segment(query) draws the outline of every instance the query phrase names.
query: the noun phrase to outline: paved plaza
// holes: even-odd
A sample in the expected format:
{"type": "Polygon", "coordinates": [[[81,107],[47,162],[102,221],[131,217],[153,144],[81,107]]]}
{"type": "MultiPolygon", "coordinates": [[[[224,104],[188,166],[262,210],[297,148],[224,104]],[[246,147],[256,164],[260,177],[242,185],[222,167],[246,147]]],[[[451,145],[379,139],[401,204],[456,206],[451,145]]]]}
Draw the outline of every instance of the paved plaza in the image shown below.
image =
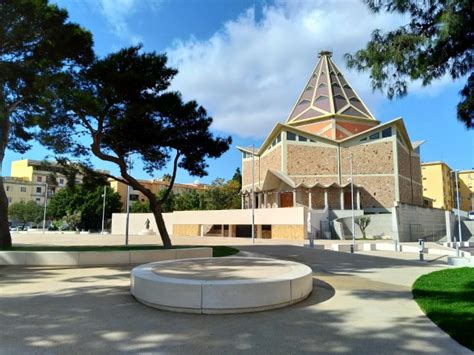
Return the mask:
{"type": "MultiPolygon", "coordinates": [[[[447,267],[442,256],[431,256],[427,263],[417,262],[415,254],[373,251],[352,254],[303,248],[297,243],[258,240],[254,246],[250,240],[217,238],[176,238],[175,244],[195,244],[238,245],[242,255],[271,257],[301,262],[311,267],[314,273],[314,289],[309,298],[300,303],[286,308],[264,312],[238,315],[195,315],[166,312],[144,306],[130,296],[130,267],[100,267],[78,268],[40,267],[0,267],[0,354],[52,353],[108,353],[131,352],[214,354],[230,353],[279,354],[314,353],[401,354],[468,354],[472,352],[458,344],[426,318],[411,297],[411,284],[420,275],[447,267]]],[[[71,236],[62,240],[66,243],[89,244],[120,244],[124,237],[110,236],[71,236]]],[[[14,243],[38,243],[38,236],[14,235],[14,243]]],[[[151,237],[132,237],[130,242],[140,244],[157,241],[151,237]]],[[[47,244],[53,244],[56,237],[50,237],[47,244]]]]}

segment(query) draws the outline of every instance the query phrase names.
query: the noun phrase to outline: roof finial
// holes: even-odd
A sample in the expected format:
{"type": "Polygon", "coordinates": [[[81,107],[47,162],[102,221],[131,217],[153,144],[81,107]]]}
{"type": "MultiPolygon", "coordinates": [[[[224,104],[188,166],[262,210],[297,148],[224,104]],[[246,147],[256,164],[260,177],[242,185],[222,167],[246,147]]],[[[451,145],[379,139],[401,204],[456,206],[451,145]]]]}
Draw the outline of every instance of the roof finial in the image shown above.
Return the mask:
{"type": "Polygon", "coordinates": [[[323,51],[319,52],[319,57],[326,56],[330,57],[332,56],[332,52],[330,51],[323,51]]]}

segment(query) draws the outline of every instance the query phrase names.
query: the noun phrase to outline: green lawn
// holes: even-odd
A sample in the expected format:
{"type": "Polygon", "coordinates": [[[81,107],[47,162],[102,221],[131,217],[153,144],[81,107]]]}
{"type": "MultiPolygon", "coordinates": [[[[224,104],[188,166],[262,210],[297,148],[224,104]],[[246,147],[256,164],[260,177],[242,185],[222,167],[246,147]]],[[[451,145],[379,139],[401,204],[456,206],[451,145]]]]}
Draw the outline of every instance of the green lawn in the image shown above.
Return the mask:
{"type": "MultiPolygon", "coordinates": [[[[140,250],[154,250],[165,249],[161,246],[149,245],[109,246],[42,246],[37,245],[33,246],[14,246],[10,248],[0,250],[23,251],[117,251],[140,250]]],[[[221,257],[233,255],[239,252],[238,249],[226,246],[208,246],[213,248],[213,257],[221,257]]],[[[201,246],[176,246],[173,248],[180,248],[199,247],[201,246]]]]}
{"type": "Polygon", "coordinates": [[[465,267],[463,268],[448,269],[431,273],[420,277],[416,281],[413,286],[413,296],[420,307],[429,318],[458,342],[474,351],[474,268],[465,267]]]}

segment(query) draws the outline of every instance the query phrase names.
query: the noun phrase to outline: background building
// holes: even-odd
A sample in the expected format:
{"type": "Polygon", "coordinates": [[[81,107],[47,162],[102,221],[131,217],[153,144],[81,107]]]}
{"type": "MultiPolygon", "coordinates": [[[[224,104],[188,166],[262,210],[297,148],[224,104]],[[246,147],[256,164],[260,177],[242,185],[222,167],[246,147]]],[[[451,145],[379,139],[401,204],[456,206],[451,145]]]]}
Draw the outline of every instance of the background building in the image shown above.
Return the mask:
{"type": "MultiPolygon", "coordinates": [[[[167,188],[169,185],[169,181],[165,180],[157,179],[150,180],[138,180],[138,182],[148,189],[152,191],[156,195],[162,190],[167,188]]],[[[127,192],[128,185],[122,183],[115,180],[109,180],[111,188],[115,191],[119,193],[122,204],[123,211],[126,211],[127,192]]],[[[192,190],[197,190],[199,191],[207,188],[207,185],[195,183],[191,184],[175,183],[172,190],[174,194],[178,194],[182,192],[186,192],[192,190]]],[[[131,204],[132,204],[138,201],[141,202],[145,202],[149,200],[138,190],[130,190],[130,200],[131,204]]]]}
{"type": "MultiPolygon", "coordinates": [[[[426,198],[431,200],[433,207],[449,210],[457,208],[456,192],[456,182],[455,171],[449,167],[446,163],[440,161],[432,162],[422,163],[423,195],[426,198]]],[[[474,170],[464,170],[459,172],[458,178],[459,184],[460,209],[464,211],[474,210],[474,170]]]]}
{"type": "Polygon", "coordinates": [[[439,208],[447,210],[452,210],[454,207],[454,196],[455,186],[453,183],[452,169],[445,163],[440,161],[434,162],[421,163],[423,191],[423,196],[432,200],[432,206],[435,208],[439,208]]]}
{"type": "Polygon", "coordinates": [[[460,204],[460,209],[466,211],[470,211],[474,210],[474,170],[464,170],[459,172],[459,182],[460,204]]]}

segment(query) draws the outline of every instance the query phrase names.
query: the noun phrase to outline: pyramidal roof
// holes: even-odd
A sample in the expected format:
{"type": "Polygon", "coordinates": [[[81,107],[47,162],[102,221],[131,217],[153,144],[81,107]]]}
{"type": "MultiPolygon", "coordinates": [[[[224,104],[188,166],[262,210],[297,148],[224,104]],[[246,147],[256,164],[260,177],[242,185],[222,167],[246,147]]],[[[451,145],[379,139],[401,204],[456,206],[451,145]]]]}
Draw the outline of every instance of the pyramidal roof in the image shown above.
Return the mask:
{"type": "Polygon", "coordinates": [[[319,60],[306,85],[287,120],[288,123],[297,122],[301,120],[316,118],[323,116],[340,115],[350,116],[359,119],[376,120],[363,102],[331,59],[332,52],[323,51],[319,53],[319,60]]]}

